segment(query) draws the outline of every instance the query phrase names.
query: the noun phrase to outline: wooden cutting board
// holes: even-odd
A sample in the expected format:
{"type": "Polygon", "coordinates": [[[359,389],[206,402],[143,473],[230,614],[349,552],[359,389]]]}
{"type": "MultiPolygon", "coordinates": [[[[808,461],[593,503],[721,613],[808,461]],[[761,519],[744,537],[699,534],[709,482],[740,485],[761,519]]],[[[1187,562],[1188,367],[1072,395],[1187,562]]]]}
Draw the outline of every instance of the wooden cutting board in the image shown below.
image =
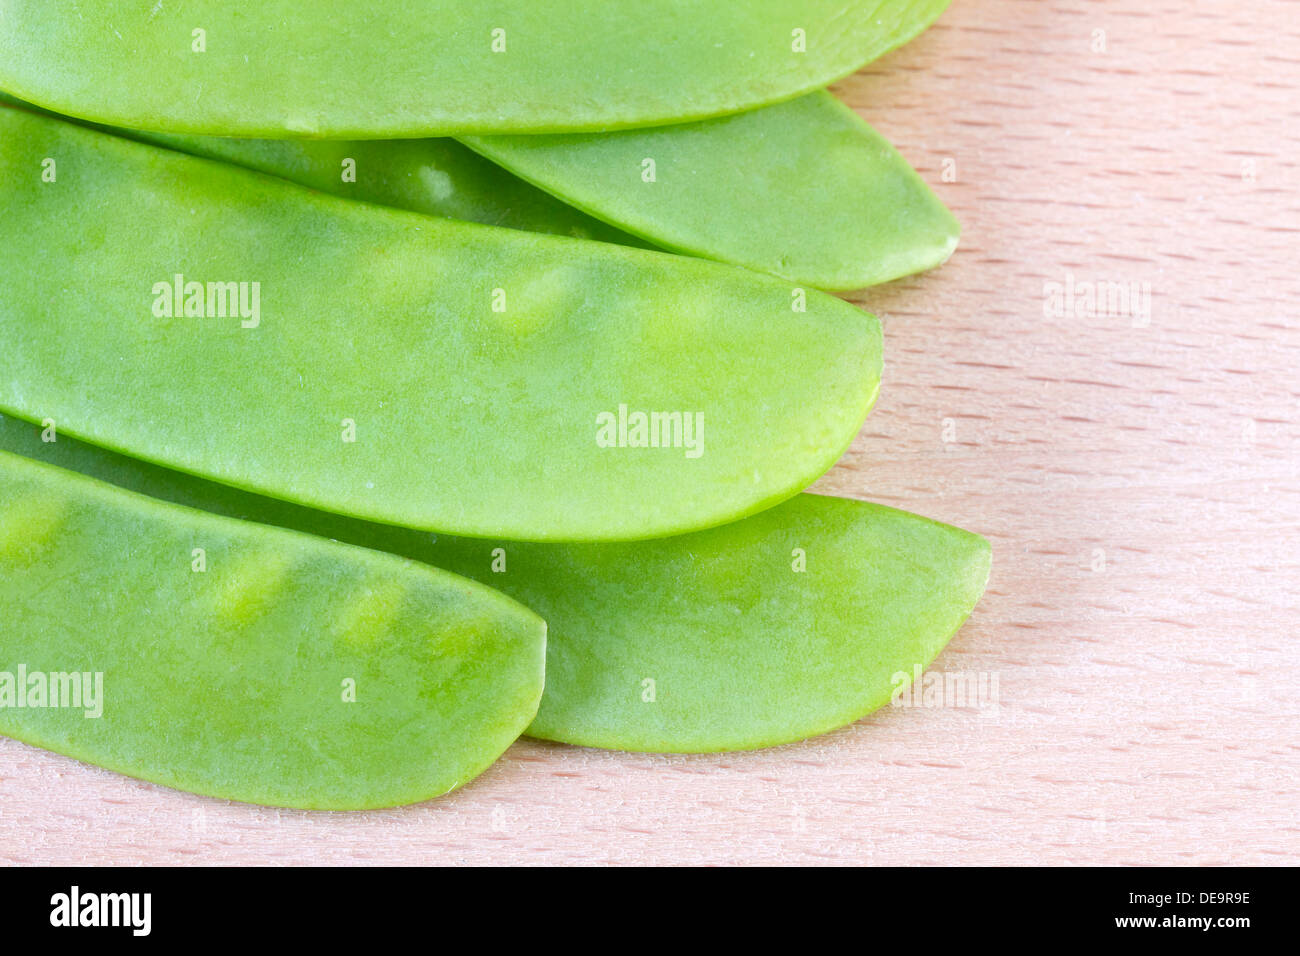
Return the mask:
{"type": "Polygon", "coordinates": [[[0,860],[9,863],[1052,863],[1295,863],[1300,852],[1300,425],[1300,15],[1288,0],[957,0],[933,31],[839,85],[835,91],[899,146],[965,224],[961,247],[945,268],[852,297],[885,320],[886,373],[880,402],[848,456],[815,490],[883,502],[983,532],[994,544],[994,571],[986,599],[935,665],[941,673],[985,681],[986,706],[889,709],[828,737],[759,753],[647,757],[522,741],[478,781],[439,802],[380,813],[326,814],[260,809],[169,791],[0,738],[0,860]]]}

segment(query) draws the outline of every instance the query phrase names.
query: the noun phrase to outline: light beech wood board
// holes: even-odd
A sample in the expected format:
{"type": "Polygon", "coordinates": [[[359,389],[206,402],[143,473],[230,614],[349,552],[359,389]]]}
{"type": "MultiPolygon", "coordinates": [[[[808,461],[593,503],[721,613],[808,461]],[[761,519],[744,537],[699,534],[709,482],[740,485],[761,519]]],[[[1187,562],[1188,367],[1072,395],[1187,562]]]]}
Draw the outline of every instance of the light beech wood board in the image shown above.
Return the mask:
{"type": "Polygon", "coordinates": [[[1295,863],[1300,846],[1300,451],[1300,330],[1300,4],[1292,0],[958,0],[930,33],[837,86],[835,91],[897,145],[963,221],[962,245],[943,269],[851,297],[885,321],[886,371],[880,402],[849,453],[815,490],[887,503],[981,532],[994,543],[994,570],[986,599],[936,663],[939,672],[997,678],[997,707],[888,709],[829,736],[767,751],[713,756],[641,756],[522,741],[475,783],[438,802],[378,813],[324,814],[264,809],[176,793],[0,738],[0,859],[7,863],[383,864],[388,863],[543,863],[1188,864],[1295,863]],[[1151,306],[1081,314],[1053,307],[1051,283],[1137,283],[1151,306]]]}

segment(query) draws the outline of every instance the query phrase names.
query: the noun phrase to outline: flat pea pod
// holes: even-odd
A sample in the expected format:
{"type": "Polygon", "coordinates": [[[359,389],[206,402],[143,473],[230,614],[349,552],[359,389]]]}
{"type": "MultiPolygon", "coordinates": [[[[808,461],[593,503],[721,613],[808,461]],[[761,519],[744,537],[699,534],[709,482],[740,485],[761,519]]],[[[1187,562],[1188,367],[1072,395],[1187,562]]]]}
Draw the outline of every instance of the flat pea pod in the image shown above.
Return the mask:
{"type": "MultiPolygon", "coordinates": [[[[149,132],[86,123],[95,129],[210,159],[233,163],[334,195],[418,212],[490,225],[645,247],[647,243],[584,213],[515,176],[451,138],[346,141],[328,140],[246,139],[149,132]]],[[[0,103],[63,118],[1,92],[0,103]]]]}
{"type": "MultiPolygon", "coordinates": [[[[961,227],[894,147],[827,93],[820,92],[786,103],[722,119],[605,134],[466,138],[482,156],[454,139],[351,141],[242,139],[158,133],[92,125],[106,132],[249,168],[343,197],[474,222],[643,247],[655,247],[737,264],[824,289],[847,290],[887,281],[943,264],[955,248],[961,227]]],[[[0,102],[31,110],[39,109],[0,92],[0,102]]]]}
{"type": "Polygon", "coordinates": [[[576,6],[571,0],[393,0],[380,4],[262,0],[254,5],[202,0],[176,5],[129,0],[82,0],[75,15],[43,0],[7,0],[0,22],[0,86],[26,100],[65,114],[118,126],[215,135],[336,138],[406,138],[464,133],[589,131],[678,122],[755,108],[825,86],[900,44],[917,21],[946,6],[947,0],[735,0],[721,5],[679,0],[613,0],[576,6]]]}
{"type": "MultiPolygon", "coordinates": [[[[472,137],[464,140],[482,155],[453,139],[366,141],[275,140],[193,136],[96,127],[119,135],[264,172],[335,195],[469,221],[643,247],[656,247],[736,264],[823,289],[848,290],[888,281],[943,264],[956,246],[960,228],[955,218],[896,150],[853,112],[823,91],[785,103],[729,117],[679,125],[597,134],[472,137]]],[[[33,109],[0,93],[0,100],[33,109]]]]}
{"type": "Polygon", "coordinates": [[[845,290],[873,285],[941,265],[956,248],[960,228],[955,218],[891,144],[827,92],[819,92],[764,109],[682,125],[594,134],[467,137],[462,141],[524,179],[600,219],[669,250],[733,263],[824,289],[845,290]]]}
{"type": "Polygon", "coordinates": [[[167,504],[67,471],[0,451],[0,734],[139,778],[206,795],[277,806],[343,810],[408,804],[440,795],[477,776],[509,746],[534,715],[544,681],[545,625],[536,615],[488,587],[393,556],[167,504]]]}
{"type": "MultiPolygon", "coordinates": [[[[575,744],[636,751],[703,752],[759,748],[803,739],[846,725],[889,703],[942,649],[978,603],[990,570],[990,548],[982,537],[911,514],[864,502],[806,494],[726,527],[653,541],[593,546],[506,546],[510,573],[498,575],[498,585],[552,621],[546,694],[528,735],[575,744]]],[[[462,543],[432,555],[442,566],[467,570],[483,566],[483,545],[462,543]]]]}
{"type": "Polygon", "coordinates": [[[622,540],[673,534],[734,520],[794,495],[830,467],[849,444],[875,399],[881,365],[879,322],[839,299],[740,269],[661,253],[444,220],[329,197],[268,177],[10,108],[0,108],[0,246],[7,260],[0,281],[0,409],[30,421],[53,420],[70,436],[260,493],[381,522],[460,534],[530,540],[622,540]]]}
{"type": "Polygon", "coordinates": [[[430,536],[315,512],[174,473],[65,439],[44,443],[33,426],[0,417],[0,446],[87,472],[142,492],[225,514],[278,524],[410,557],[489,583],[543,614],[549,625],[546,691],[528,735],[584,745],[633,750],[683,752],[754,748],[801,739],[844,725],[884,705],[936,656],[977,604],[991,568],[989,543],[977,535],[884,506],[805,494],[743,521],[685,536],[630,543],[549,545],[430,536]]]}

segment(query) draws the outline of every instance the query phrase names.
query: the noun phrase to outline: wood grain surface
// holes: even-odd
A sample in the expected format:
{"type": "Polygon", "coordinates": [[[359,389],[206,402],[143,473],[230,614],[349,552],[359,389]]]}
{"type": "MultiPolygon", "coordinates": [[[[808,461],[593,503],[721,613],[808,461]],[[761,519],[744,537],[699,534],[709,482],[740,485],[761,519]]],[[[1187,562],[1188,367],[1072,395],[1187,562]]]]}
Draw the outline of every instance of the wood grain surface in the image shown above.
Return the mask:
{"type": "Polygon", "coordinates": [[[641,756],[522,741],[479,780],[443,800],[393,811],[346,814],[277,811],[180,794],[0,738],[0,859],[8,863],[555,863],[1172,864],[1295,863],[1300,846],[1300,662],[1300,460],[1296,411],[1300,388],[1300,3],[1293,0],[958,0],[930,33],[839,85],[835,91],[899,146],[964,223],[963,243],[945,268],[853,297],[886,322],[886,373],[880,402],[847,457],[816,490],[878,501],[980,531],[994,543],[994,571],[986,598],[935,665],[940,672],[996,680],[997,705],[889,709],[824,738],[762,752],[704,756],[641,756]],[[1088,305],[1088,287],[1138,292],[1088,305]]]}

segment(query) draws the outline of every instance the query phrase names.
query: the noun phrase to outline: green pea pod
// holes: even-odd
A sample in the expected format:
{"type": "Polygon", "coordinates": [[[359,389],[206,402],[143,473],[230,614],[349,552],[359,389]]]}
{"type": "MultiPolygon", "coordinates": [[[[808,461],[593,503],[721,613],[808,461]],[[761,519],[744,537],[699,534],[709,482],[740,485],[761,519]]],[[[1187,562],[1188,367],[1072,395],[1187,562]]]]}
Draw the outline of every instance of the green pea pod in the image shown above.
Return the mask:
{"type": "Polygon", "coordinates": [[[851,441],[878,393],[881,344],[879,322],[839,299],[756,274],[696,259],[426,217],[322,195],[235,167],[156,148],[15,109],[0,108],[0,245],[7,266],[0,275],[0,409],[34,422],[52,419],[69,435],[249,490],[371,520],[461,534],[531,540],[623,540],[680,533],[733,520],[791,497],[830,467],[851,441]]]}
{"type": "Polygon", "coordinates": [[[233,163],[337,196],[423,213],[502,227],[644,247],[648,244],[588,215],[522,180],[450,138],[363,141],[239,139],[105,129],[111,132],[207,158],[233,163]],[[342,178],[355,168],[355,180],[342,178]]]}
{"type": "Polygon", "coordinates": [[[482,773],[524,729],[536,711],[544,680],[545,623],[501,594],[472,581],[388,555],[162,503],[80,475],[0,451],[0,733],[142,779],[197,793],[263,804],[318,809],[362,809],[410,803],[441,795],[482,773]]]}
{"type": "Polygon", "coordinates": [[[407,556],[492,584],[543,614],[549,623],[546,691],[529,735],[586,745],[649,751],[710,751],[759,747],[801,739],[846,724],[883,705],[940,651],[980,599],[990,568],[989,544],[976,535],[891,508],[806,494],[743,521],[691,535],[642,542],[590,545],[546,545],[436,537],[315,512],[174,473],[63,438],[42,442],[33,426],[0,417],[0,447],[80,470],[144,493],[220,513],[285,526],[407,556]]]}
{"type": "Polygon", "coordinates": [[[57,112],[118,126],[218,135],[335,138],[401,138],[467,133],[588,131],[678,122],[750,109],[824,87],[898,45],[948,0],[741,0],[712,4],[665,0],[613,0],[581,5],[553,0],[393,0],[380,4],[322,0],[261,0],[256,4],[201,0],[178,4],[82,0],[73,14],[45,0],[6,0],[0,20],[0,88],[57,112]]]}
{"type": "MultiPolygon", "coordinates": [[[[369,141],[244,139],[149,132],[84,123],[102,131],[210,159],[229,162],[339,196],[417,212],[497,226],[645,247],[647,243],[589,216],[511,174],[451,138],[369,141]]],[[[0,103],[64,119],[68,119],[0,92],[0,103]]]]}
{"type": "MultiPolygon", "coordinates": [[[[944,263],[956,246],[960,228],[953,216],[891,145],[830,95],[823,92],[748,113],[690,124],[590,135],[487,137],[465,139],[482,157],[453,139],[369,141],[264,140],[180,135],[96,127],[111,133],[264,172],[335,195],[462,220],[643,247],[657,247],[740,265],[820,288],[845,290],[888,281],[944,263]]],[[[0,93],[0,102],[33,108],[0,93]]]]}
{"type": "Polygon", "coordinates": [[[730,262],[824,289],[845,290],[881,283],[943,264],[957,246],[959,223],[890,143],[829,94],[821,92],[760,110],[683,125],[595,134],[468,137],[463,142],[522,178],[602,220],[672,251],[730,262]]]}
{"type": "Polygon", "coordinates": [[[528,735],[585,746],[652,752],[697,752],[751,749],[799,740],[844,726],[890,702],[941,651],[978,602],[988,578],[991,550],[982,537],[908,513],[859,501],[805,494],[730,526],[654,541],[592,546],[504,546],[505,574],[483,574],[489,556],[480,542],[461,542],[433,553],[440,566],[473,572],[529,605],[553,623],[546,692],[528,735]]]}

